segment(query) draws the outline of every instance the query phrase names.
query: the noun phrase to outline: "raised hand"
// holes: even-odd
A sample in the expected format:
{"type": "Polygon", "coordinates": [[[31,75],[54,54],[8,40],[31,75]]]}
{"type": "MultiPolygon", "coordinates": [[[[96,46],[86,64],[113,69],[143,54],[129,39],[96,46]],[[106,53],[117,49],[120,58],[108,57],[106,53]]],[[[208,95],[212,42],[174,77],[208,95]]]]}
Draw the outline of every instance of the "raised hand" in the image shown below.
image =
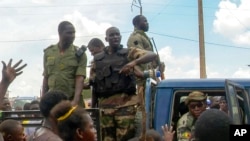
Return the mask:
{"type": "Polygon", "coordinates": [[[174,130],[173,132],[173,128],[171,125],[169,129],[167,124],[166,123],[163,127],[162,125],[162,129],[164,136],[164,141],[173,141],[174,136],[175,132],[174,130]]]}
{"type": "Polygon", "coordinates": [[[17,76],[23,73],[22,69],[28,65],[26,64],[25,64],[19,67],[19,66],[22,62],[22,60],[20,60],[15,64],[12,66],[11,67],[12,63],[12,59],[11,58],[6,66],[6,64],[3,60],[2,62],[3,66],[2,73],[2,82],[9,84],[13,81],[16,77],[17,76]]]}

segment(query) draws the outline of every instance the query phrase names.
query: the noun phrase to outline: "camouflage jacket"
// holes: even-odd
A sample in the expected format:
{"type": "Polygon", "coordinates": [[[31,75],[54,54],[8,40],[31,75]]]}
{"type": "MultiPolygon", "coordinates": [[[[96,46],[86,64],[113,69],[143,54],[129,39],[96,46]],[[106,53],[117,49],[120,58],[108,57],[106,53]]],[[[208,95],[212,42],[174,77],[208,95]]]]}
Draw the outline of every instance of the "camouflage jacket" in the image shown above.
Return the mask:
{"type": "Polygon", "coordinates": [[[196,120],[194,118],[190,113],[189,111],[188,113],[184,114],[179,120],[177,124],[177,137],[178,141],[192,141],[194,138],[194,129],[195,131],[194,125],[196,120]]]}

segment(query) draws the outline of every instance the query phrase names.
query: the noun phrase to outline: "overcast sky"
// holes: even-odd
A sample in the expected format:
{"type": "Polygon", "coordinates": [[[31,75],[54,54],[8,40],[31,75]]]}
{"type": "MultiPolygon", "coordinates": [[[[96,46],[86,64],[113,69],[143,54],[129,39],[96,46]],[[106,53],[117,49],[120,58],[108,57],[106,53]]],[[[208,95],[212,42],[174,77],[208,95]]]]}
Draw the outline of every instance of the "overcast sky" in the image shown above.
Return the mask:
{"type": "MultiPolygon", "coordinates": [[[[126,45],[129,34],[133,31],[132,21],[133,17],[139,14],[139,8],[132,6],[132,0],[0,0],[0,24],[1,28],[0,41],[0,59],[7,62],[12,57],[14,63],[21,59],[28,64],[21,76],[18,76],[9,89],[11,96],[35,96],[39,95],[42,84],[43,61],[43,50],[50,45],[58,42],[57,26],[62,20],[67,20],[73,23],[76,29],[76,36],[75,45],[87,44],[90,39],[94,37],[99,37],[107,44],[104,40],[105,31],[108,27],[113,26],[119,27],[122,35],[122,44],[126,45]]],[[[204,28],[205,36],[206,62],[207,78],[250,78],[250,67],[246,66],[250,63],[250,0],[203,0],[204,28]]],[[[165,75],[167,79],[172,78],[199,78],[199,63],[198,20],[198,13],[197,0],[141,0],[143,9],[143,13],[147,18],[150,26],[148,35],[153,38],[155,42],[162,61],[164,61],[166,65],[165,75]]],[[[88,63],[92,58],[87,50],[88,63]]]]}

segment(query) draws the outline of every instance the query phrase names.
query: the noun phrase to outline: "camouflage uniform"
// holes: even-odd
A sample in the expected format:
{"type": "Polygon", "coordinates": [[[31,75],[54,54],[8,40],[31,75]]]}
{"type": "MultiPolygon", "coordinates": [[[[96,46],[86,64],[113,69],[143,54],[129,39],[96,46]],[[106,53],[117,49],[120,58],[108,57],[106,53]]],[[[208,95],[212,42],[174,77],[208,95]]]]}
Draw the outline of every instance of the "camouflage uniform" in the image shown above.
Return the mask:
{"type": "Polygon", "coordinates": [[[129,47],[135,47],[146,50],[151,51],[153,51],[153,47],[151,42],[149,38],[144,31],[136,29],[135,29],[133,33],[130,36],[128,40],[127,45],[129,47]]]}
{"type": "MultiPolygon", "coordinates": [[[[190,109],[189,108],[189,112],[185,114],[178,120],[177,127],[177,137],[178,141],[194,141],[195,139],[194,133],[195,129],[195,123],[197,119],[197,117],[195,118],[191,113],[190,109]]],[[[208,97],[201,92],[199,91],[192,91],[185,100],[185,104],[188,105],[189,105],[189,103],[193,101],[196,102],[205,102],[207,98],[208,97]]],[[[205,104],[204,109],[205,111],[206,106],[205,104]]]]}
{"type": "MultiPolygon", "coordinates": [[[[131,138],[135,137],[135,128],[134,123],[136,111],[135,107],[138,102],[138,99],[134,91],[131,95],[125,92],[117,93],[109,94],[111,95],[106,96],[102,93],[96,94],[98,97],[98,105],[102,112],[101,118],[101,122],[102,140],[105,141],[126,141],[131,138]]],[[[131,47],[128,52],[127,57],[128,62],[145,54],[147,52],[145,51],[137,48],[131,47]]],[[[97,55],[95,55],[94,58],[94,63],[92,67],[93,72],[95,72],[91,74],[96,77],[95,78],[94,89],[97,89],[96,80],[100,78],[100,76],[106,71],[101,70],[97,70],[98,66],[97,59],[96,61],[97,55]]],[[[135,87],[135,83],[134,81],[133,87],[135,87]]],[[[105,47],[104,54],[106,51],[107,47],[106,49],[105,47]]],[[[113,73],[111,73],[111,76],[113,76],[113,73]]],[[[113,54],[116,55],[116,53],[113,54]]]]}
{"type": "MultiPolygon", "coordinates": [[[[87,58],[85,53],[82,54],[80,58],[76,57],[77,46],[72,45],[65,51],[63,55],[60,54],[59,48],[57,43],[56,45],[52,45],[45,49],[44,52],[44,70],[43,75],[48,77],[48,82],[49,90],[47,91],[55,90],[59,90],[64,91],[67,95],[69,99],[73,99],[75,90],[75,79],[76,75],[79,75],[86,76],[86,68],[87,58]]],[[[79,103],[83,106],[83,99],[81,98],[79,103]]]]}
{"type": "Polygon", "coordinates": [[[184,114],[179,120],[177,124],[177,135],[178,141],[189,141],[194,134],[194,128],[195,120],[193,116],[188,112],[189,113],[184,114]]]}
{"type": "MultiPolygon", "coordinates": [[[[153,47],[151,42],[149,38],[143,30],[141,30],[135,29],[133,33],[130,36],[127,42],[127,46],[130,47],[134,47],[153,52],[153,47]]],[[[145,105],[144,103],[145,96],[144,92],[146,81],[147,78],[136,78],[137,89],[137,93],[139,97],[140,101],[140,105],[145,105]]],[[[136,136],[138,136],[141,134],[142,122],[143,121],[142,119],[145,115],[145,113],[142,113],[142,108],[146,108],[144,107],[139,106],[137,111],[136,118],[136,126],[137,130],[136,132],[136,136]]],[[[155,70],[157,66],[157,60],[154,61],[146,64],[141,64],[137,66],[136,67],[143,72],[146,71],[150,71],[154,73],[155,75],[155,70]]],[[[153,76],[150,77],[156,80],[158,79],[153,74],[153,76]]]]}

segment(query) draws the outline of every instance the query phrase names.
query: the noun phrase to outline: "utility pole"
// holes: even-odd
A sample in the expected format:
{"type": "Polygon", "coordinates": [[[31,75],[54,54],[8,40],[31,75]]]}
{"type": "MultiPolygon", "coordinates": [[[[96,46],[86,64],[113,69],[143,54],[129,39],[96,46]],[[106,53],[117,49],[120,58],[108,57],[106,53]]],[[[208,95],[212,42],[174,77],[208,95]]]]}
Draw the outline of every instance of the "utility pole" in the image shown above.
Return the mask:
{"type": "Polygon", "coordinates": [[[140,8],[140,15],[142,15],[142,5],[141,5],[141,0],[134,0],[132,1],[131,10],[134,5],[135,7],[140,8]],[[136,1],[138,1],[138,4],[137,3],[136,1]],[[139,5],[138,4],[139,4],[139,5]]]}
{"type": "Polygon", "coordinates": [[[206,73],[206,69],[205,54],[204,36],[204,30],[203,15],[203,5],[202,0],[198,0],[198,15],[199,19],[198,17],[199,25],[199,47],[200,63],[200,78],[207,78],[206,73]]]}

